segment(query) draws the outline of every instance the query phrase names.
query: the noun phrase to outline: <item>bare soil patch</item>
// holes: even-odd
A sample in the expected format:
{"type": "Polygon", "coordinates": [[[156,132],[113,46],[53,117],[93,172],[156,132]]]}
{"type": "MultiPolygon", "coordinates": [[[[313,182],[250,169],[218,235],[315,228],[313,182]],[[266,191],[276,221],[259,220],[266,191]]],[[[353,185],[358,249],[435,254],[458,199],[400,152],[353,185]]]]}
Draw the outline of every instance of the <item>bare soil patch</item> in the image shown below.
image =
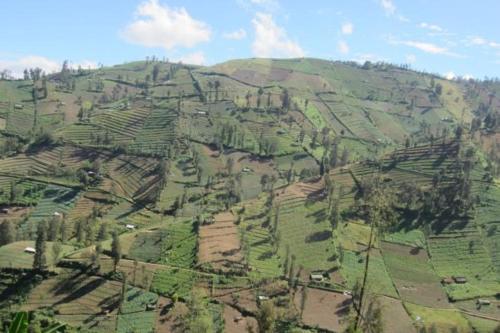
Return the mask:
{"type": "Polygon", "coordinates": [[[241,247],[237,225],[233,224],[235,219],[231,212],[225,212],[214,215],[214,223],[201,226],[199,230],[199,252],[198,257],[199,263],[210,263],[214,268],[223,269],[227,269],[232,264],[241,262],[243,258],[239,248],[241,247]]]}
{"type": "Polygon", "coordinates": [[[244,316],[237,310],[231,306],[225,305],[224,308],[223,315],[225,323],[225,333],[235,333],[246,332],[248,327],[252,327],[252,332],[258,332],[258,326],[257,321],[255,318],[248,316],[244,316]]]}
{"type": "MultiPolygon", "coordinates": [[[[304,311],[302,315],[302,320],[306,325],[313,326],[318,325],[319,328],[339,332],[344,331],[348,324],[346,320],[351,302],[351,297],[338,293],[318,289],[308,288],[306,301],[304,311]]],[[[300,308],[302,297],[302,289],[299,289],[294,298],[294,303],[298,310],[300,308]]]]}

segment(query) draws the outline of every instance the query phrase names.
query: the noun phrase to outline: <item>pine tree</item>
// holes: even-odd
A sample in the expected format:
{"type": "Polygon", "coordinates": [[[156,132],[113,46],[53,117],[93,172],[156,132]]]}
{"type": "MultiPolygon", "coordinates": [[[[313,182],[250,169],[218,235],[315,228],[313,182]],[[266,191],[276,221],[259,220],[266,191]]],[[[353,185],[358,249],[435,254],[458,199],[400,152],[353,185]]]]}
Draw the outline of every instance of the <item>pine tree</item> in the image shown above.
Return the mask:
{"type": "Polygon", "coordinates": [[[113,238],[111,248],[111,255],[113,259],[114,265],[114,270],[116,273],[116,269],[122,255],[122,251],[120,241],[118,234],[115,231],[113,234],[113,238]]]}
{"type": "Polygon", "coordinates": [[[0,246],[5,245],[11,243],[15,241],[15,228],[13,224],[10,220],[6,220],[0,224],[0,246]]]}
{"type": "Polygon", "coordinates": [[[34,258],[33,267],[36,270],[41,270],[46,269],[47,265],[46,254],[46,249],[47,229],[45,219],[39,222],[37,229],[37,235],[35,245],[35,254],[34,258]]]}

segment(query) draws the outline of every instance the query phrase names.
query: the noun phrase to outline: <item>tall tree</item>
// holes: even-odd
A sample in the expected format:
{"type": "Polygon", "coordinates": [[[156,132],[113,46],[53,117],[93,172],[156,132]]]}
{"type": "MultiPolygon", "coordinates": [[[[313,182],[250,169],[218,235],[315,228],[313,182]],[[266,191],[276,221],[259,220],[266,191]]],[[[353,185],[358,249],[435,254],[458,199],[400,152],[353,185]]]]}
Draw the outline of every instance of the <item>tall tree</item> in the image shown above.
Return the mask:
{"type": "Polygon", "coordinates": [[[38,223],[37,231],[37,235],[35,245],[35,251],[33,266],[34,270],[43,270],[47,268],[46,251],[47,229],[45,220],[43,220],[38,223]]]}
{"type": "Polygon", "coordinates": [[[4,220],[0,225],[0,246],[5,245],[11,243],[15,241],[15,228],[13,223],[9,220],[4,220]]]}
{"type": "Polygon", "coordinates": [[[116,269],[122,255],[122,251],[119,237],[117,232],[114,232],[111,247],[111,255],[113,259],[114,266],[114,270],[116,273],[116,269]]]}

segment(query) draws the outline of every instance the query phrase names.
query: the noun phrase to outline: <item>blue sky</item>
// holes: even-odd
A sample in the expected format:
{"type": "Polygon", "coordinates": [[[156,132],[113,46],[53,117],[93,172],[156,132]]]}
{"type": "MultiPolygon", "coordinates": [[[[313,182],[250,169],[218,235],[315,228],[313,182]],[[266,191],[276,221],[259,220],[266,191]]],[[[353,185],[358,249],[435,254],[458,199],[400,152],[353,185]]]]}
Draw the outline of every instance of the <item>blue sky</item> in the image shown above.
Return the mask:
{"type": "Polygon", "coordinates": [[[319,1],[247,0],[178,1],[174,0],[58,0],[17,0],[2,2],[2,16],[0,23],[0,69],[8,69],[18,76],[24,67],[40,66],[49,72],[58,69],[63,60],[68,59],[72,64],[94,67],[98,64],[111,65],[144,58],[153,55],[171,60],[210,65],[234,58],[261,57],[315,57],[328,59],[386,61],[399,64],[410,64],[413,68],[450,76],[457,75],[479,78],[500,76],[500,25],[498,21],[500,0],[461,1],[443,0],[323,0],[319,1]]]}

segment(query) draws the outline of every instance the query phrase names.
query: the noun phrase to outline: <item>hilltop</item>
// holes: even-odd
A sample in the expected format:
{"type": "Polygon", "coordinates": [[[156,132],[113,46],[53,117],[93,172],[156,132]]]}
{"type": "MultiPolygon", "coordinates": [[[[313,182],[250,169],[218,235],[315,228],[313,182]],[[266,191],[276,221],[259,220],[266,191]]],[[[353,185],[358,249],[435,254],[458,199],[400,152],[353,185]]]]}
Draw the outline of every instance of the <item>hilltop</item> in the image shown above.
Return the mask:
{"type": "Polygon", "coordinates": [[[318,59],[239,59],[207,67],[160,61],[155,58],[92,70],[63,67],[60,73],[46,75],[35,69],[27,70],[23,80],[0,80],[0,317],[9,322],[13,311],[33,311],[48,324],[60,323],[89,332],[162,332],[194,330],[197,325],[210,325],[211,331],[243,332],[248,327],[264,330],[267,322],[282,333],[294,330],[341,332],[356,328],[383,327],[384,332],[416,332],[421,329],[491,332],[500,322],[498,301],[500,291],[499,168],[500,83],[493,81],[453,80],[388,64],[334,62],[318,59]],[[36,248],[36,255],[25,249],[36,248]]]}

